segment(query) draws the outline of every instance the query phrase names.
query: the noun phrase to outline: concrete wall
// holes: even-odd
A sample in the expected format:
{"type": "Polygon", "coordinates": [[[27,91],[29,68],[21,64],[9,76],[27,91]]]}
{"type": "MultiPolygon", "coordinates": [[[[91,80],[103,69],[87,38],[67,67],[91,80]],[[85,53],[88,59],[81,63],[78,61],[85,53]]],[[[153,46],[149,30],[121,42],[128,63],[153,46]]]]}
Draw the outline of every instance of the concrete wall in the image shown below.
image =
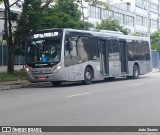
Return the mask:
{"type": "MultiPolygon", "coordinates": [[[[23,65],[15,65],[14,68],[15,71],[20,71],[23,67],[23,65]]],[[[7,72],[7,66],[0,66],[0,72],[7,72]]]]}

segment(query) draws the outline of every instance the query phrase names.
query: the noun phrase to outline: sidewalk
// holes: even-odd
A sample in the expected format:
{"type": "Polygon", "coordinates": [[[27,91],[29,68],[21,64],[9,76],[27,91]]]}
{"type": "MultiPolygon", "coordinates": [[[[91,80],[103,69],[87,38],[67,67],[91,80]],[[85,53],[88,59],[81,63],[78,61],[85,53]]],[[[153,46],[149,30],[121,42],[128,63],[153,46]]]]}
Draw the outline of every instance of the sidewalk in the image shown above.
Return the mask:
{"type": "MultiPolygon", "coordinates": [[[[22,88],[26,88],[41,87],[45,87],[52,86],[50,82],[45,82],[31,83],[26,80],[20,80],[19,82],[17,81],[4,82],[0,82],[0,91],[2,90],[17,89],[22,88]]],[[[152,71],[152,73],[160,73],[160,72],[159,68],[153,68],[152,71]]]]}
{"type": "Polygon", "coordinates": [[[43,82],[35,83],[31,83],[26,80],[20,80],[20,82],[16,81],[4,82],[0,82],[0,91],[3,90],[17,89],[22,88],[29,88],[38,87],[42,87],[51,86],[51,83],[49,82],[43,82]]]}
{"type": "Polygon", "coordinates": [[[158,68],[154,68],[153,67],[152,72],[157,73],[155,72],[160,72],[160,69],[158,68]]]}

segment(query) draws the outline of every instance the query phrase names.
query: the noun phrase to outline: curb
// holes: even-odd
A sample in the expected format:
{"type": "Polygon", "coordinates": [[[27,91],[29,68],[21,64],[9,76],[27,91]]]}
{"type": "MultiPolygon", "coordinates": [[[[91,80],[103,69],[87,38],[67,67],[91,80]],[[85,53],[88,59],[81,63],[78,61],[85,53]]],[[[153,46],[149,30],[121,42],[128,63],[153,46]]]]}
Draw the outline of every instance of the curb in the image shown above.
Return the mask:
{"type": "Polygon", "coordinates": [[[26,85],[14,85],[6,86],[2,86],[0,87],[0,91],[5,90],[16,89],[25,88],[29,88],[30,86],[30,84],[26,85]]]}
{"type": "Polygon", "coordinates": [[[12,85],[8,86],[2,86],[0,87],[0,91],[5,90],[15,89],[22,88],[21,85],[12,85]]]}
{"type": "Polygon", "coordinates": [[[49,83],[51,82],[43,82],[39,83],[34,83],[26,84],[12,85],[7,86],[5,85],[0,86],[0,91],[5,90],[17,89],[24,88],[33,88],[37,87],[38,89],[40,87],[53,86],[49,83]]]}

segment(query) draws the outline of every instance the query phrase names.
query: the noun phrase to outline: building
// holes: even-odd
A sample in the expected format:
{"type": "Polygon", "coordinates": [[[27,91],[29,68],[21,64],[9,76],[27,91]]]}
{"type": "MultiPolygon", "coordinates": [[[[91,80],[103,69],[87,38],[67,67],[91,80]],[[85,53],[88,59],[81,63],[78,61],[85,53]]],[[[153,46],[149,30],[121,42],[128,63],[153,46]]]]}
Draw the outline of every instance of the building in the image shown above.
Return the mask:
{"type": "MultiPolygon", "coordinates": [[[[2,36],[4,28],[4,4],[2,4],[4,3],[0,4],[0,40],[2,40],[2,36]]],[[[16,5],[14,5],[11,7],[11,11],[15,13],[20,14],[21,12],[21,8],[16,5]]],[[[10,4],[13,4],[14,1],[12,0],[10,0],[10,4]]],[[[17,25],[16,24],[12,22],[13,28],[15,28],[13,27],[17,25]]]]}
{"type": "MultiPolygon", "coordinates": [[[[156,31],[160,28],[160,0],[127,0],[129,1],[125,0],[124,1],[123,3],[115,3],[111,5],[110,11],[106,11],[104,7],[102,6],[94,6],[91,2],[90,4],[83,1],[85,19],[94,24],[101,21],[102,20],[111,17],[118,20],[120,23],[122,25],[127,28],[131,30],[131,33],[129,34],[137,33],[143,36],[147,36],[147,35],[156,31]],[[150,20],[149,22],[147,21],[150,20]]],[[[111,0],[101,0],[110,3],[111,0]]]]}
{"type": "MultiPolygon", "coordinates": [[[[160,27],[160,0],[100,0],[102,1],[111,4],[111,6],[110,11],[104,10],[106,9],[102,6],[94,6],[94,4],[92,3],[88,3],[83,1],[85,0],[78,0],[76,1],[80,3],[80,7],[83,7],[84,19],[94,24],[98,23],[102,20],[111,17],[118,20],[120,23],[122,25],[127,28],[131,30],[131,33],[129,34],[137,33],[143,36],[145,36],[153,32],[158,30],[160,27]],[[120,3],[116,2],[112,4],[111,1],[120,1],[120,3]]],[[[2,31],[4,26],[4,22],[1,18],[0,21],[0,38],[2,35],[2,31]]],[[[15,5],[12,9],[16,12],[20,13],[21,11],[22,10],[15,5]]],[[[3,15],[4,6],[2,5],[0,5],[0,17],[4,16],[3,15]]],[[[10,1],[13,2],[13,0],[10,1]]]]}

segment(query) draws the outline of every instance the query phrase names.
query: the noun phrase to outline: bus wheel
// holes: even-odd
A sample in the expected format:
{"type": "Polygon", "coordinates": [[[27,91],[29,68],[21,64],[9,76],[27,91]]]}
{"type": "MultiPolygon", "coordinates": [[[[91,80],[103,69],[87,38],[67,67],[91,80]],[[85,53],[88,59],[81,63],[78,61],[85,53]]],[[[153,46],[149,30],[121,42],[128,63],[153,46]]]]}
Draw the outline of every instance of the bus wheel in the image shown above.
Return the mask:
{"type": "Polygon", "coordinates": [[[132,78],[134,79],[138,79],[139,75],[139,67],[136,65],[134,65],[133,68],[133,74],[132,78]]]}
{"type": "Polygon", "coordinates": [[[83,84],[88,85],[92,83],[93,75],[93,74],[92,70],[88,67],[87,66],[84,72],[84,80],[82,82],[83,84]]]}
{"type": "Polygon", "coordinates": [[[61,82],[59,81],[52,81],[52,83],[51,81],[52,85],[56,86],[56,87],[61,85],[61,82]]]}

